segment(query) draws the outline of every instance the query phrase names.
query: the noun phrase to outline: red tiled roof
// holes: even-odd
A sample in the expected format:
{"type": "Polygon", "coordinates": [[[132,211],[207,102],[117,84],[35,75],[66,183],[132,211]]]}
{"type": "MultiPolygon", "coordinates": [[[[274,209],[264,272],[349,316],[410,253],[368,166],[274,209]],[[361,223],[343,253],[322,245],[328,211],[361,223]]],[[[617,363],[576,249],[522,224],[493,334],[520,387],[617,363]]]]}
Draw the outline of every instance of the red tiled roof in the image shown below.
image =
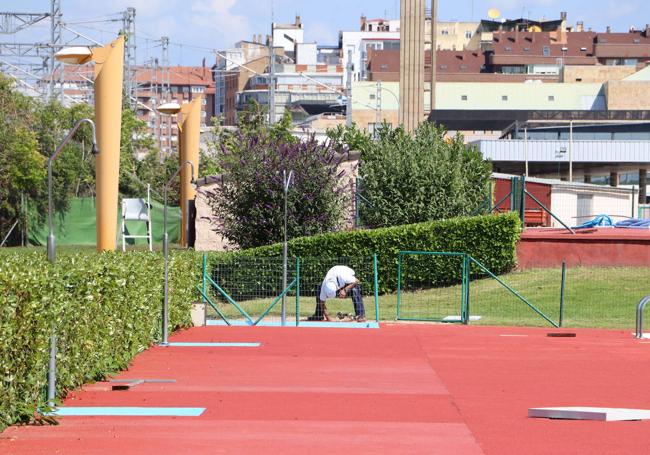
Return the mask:
{"type": "MultiPolygon", "coordinates": [[[[185,66],[173,66],[169,68],[169,77],[170,85],[197,85],[208,86],[213,83],[210,68],[201,66],[197,67],[185,66]]],[[[139,84],[144,84],[154,82],[162,83],[164,75],[163,68],[158,68],[154,73],[154,69],[143,67],[138,67],[136,74],[136,79],[139,84]]]]}

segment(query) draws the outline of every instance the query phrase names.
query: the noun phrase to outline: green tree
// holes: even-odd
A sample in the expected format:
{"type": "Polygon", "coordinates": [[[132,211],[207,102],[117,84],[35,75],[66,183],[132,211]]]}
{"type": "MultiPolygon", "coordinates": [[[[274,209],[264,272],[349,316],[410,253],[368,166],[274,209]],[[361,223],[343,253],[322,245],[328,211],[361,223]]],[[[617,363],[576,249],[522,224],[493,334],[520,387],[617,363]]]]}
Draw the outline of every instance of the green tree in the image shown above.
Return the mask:
{"type": "Polygon", "coordinates": [[[424,121],[416,130],[414,135],[409,134],[402,128],[393,128],[387,125],[380,130],[378,138],[364,155],[360,168],[362,183],[360,189],[362,196],[369,202],[360,206],[361,222],[367,226],[378,227],[398,225],[470,215],[484,200],[491,171],[491,164],[484,161],[480,153],[473,147],[465,145],[461,135],[445,139],[445,129],[424,121]]]}

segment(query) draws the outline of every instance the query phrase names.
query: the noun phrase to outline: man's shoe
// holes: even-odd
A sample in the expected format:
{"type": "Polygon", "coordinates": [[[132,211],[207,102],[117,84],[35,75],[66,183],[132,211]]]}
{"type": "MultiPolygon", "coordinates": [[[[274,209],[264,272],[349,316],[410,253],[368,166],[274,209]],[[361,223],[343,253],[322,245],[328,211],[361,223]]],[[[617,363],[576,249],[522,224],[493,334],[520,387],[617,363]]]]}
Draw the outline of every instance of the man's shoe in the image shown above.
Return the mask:
{"type": "Polygon", "coordinates": [[[365,316],[359,316],[356,318],[356,322],[362,323],[366,322],[366,320],[365,316]]]}
{"type": "Polygon", "coordinates": [[[324,321],[325,319],[325,317],[323,316],[312,315],[307,318],[307,321],[324,321]]]}

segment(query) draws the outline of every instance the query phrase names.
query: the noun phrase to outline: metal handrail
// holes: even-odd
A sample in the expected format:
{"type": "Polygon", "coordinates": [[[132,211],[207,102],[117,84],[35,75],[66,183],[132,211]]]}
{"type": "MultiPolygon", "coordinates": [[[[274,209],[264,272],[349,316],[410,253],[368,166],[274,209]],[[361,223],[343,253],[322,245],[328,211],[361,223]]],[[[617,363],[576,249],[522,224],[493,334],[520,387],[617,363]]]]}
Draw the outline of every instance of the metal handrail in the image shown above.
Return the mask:
{"type": "Polygon", "coordinates": [[[644,297],[637,306],[636,319],[636,333],[635,338],[639,339],[643,338],[643,311],[648,303],[650,303],[650,295],[644,297]]]}

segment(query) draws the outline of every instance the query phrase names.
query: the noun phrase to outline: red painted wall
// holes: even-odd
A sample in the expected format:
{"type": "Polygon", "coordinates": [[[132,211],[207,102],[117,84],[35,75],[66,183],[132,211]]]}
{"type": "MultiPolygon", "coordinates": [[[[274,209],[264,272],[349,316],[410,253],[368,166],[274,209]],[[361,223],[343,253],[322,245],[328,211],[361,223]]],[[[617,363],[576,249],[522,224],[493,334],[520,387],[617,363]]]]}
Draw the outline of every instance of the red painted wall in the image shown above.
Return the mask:
{"type": "MultiPolygon", "coordinates": [[[[526,189],[536,198],[550,210],[552,210],[551,203],[551,194],[552,186],[549,184],[543,184],[530,182],[526,182],[526,189]]],[[[494,181],[494,189],[493,204],[499,201],[510,192],[511,186],[511,181],[508,179],[502,179],[496,178],[494,181]]],[[[528,195],[525,202],[526,208],[538,208],[539,206],[528,195]]],[[[505,202],[500,205],[499,208],[509,210],[510,208],[510,198],[507,198],[505,202]]]]}
{"type": "Polygon", "coordinates": [[[525,269],[540,267],[559,267],[565,260],[568,266],[619,266],[650,267],[650,230],[632,230],[611,228],[594,230],[574,235],[555,230],[548,232],[530,229],[524,232],[517,248],[518,268],[525,269]]]}

